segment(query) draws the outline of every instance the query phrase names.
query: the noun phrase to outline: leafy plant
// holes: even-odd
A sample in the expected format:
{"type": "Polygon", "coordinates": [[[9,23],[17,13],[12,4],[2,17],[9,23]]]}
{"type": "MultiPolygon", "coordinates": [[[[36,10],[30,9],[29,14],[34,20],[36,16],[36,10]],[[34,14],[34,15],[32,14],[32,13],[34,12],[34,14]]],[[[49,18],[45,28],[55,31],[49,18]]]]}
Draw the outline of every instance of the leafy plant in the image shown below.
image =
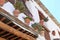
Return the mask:
{"type": "Polygon", "coordinates": [[[38,27],[38,32],[42,31],[43,28],[42,25],[36,23],[32,24],[32,26],[33,28],[38,27]]]}
{"type": "Polygon", "coordinates": [[[34,20],[28,16],[23,19],[28,19],[26,18],[30,19],[30,21],[34,20]]]}
{"type": "Polygon", "coordinates": [[[38,30],[39,32],[42,31],[43,28],[42,25],[39,25],[38,29],[39,28],[38,30]]]}
{"type": "Polygon", "coordinates": [[[21,11],[19,12],[24,12],[25,11],[25,7],[23,3],[24,2],[17,1],[15,5],[14,5],[16,9],[19,9],[21,11]]]}
{"type": "Polygon", "coordinates": [[[45,20],[43,21],[47,22],[48,21],[48,17],[43,19],[45,20]]]}

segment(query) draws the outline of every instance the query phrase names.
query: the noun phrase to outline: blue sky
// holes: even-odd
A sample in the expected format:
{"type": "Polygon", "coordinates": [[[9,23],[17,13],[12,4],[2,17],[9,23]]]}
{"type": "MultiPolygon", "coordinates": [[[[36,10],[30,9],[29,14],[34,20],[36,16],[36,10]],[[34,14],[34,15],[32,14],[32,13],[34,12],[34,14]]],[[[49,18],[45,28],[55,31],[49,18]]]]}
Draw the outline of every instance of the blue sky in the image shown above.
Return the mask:
{"type": "Polygon", "coordinates": [[[44,7],[48,7],[47,8],[51,13],[58,21],[60,24],[60,0],[39,0],[46,6],[44,7]]]}

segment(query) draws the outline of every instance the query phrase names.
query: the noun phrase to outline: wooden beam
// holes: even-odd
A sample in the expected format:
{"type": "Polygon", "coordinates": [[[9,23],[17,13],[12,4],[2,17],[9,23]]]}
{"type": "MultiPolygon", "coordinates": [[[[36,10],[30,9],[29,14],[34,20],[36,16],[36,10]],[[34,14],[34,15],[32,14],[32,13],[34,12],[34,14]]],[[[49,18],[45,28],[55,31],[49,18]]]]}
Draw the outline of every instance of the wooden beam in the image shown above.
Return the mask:
{"type": "Polygon", "coordinates": [[[7,40],[5,39],[1,37],[0,36],[0,40],[7,40]]]}
{"type": "Polygon", "coordinates": [[[19,37],[20,37],[30,40],[36,40],[34,38],[30,36],[19,31],[11,27],[6,24],[4,24],[4,23],[0,21],[0,28],[2,28],[2,29],[14,34],[15,35],[19,37]]]}

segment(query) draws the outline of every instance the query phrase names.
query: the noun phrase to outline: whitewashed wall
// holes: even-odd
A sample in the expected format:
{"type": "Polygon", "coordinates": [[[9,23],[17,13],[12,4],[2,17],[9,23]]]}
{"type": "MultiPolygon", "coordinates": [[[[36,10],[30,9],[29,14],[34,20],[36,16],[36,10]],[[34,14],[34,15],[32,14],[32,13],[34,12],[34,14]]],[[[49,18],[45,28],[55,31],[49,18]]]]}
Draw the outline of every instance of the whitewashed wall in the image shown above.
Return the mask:
{"type": "Polygon", "coordinates": [[[59,33],[58,35],[58,31],[60,31],[60,28],[56,25],[58,24],[54,24],[56,23],[47,15],[39,5],[35,3],[35,4],[45,17],[48,17],[49,21],[44,23],[45,26],[50,30],[50,34],[51,40],[53,40],[55,38],[60,38],[59,33]],[[54,36],[51,34],[54,29],[56,31],[56,35],[54,36]]]}

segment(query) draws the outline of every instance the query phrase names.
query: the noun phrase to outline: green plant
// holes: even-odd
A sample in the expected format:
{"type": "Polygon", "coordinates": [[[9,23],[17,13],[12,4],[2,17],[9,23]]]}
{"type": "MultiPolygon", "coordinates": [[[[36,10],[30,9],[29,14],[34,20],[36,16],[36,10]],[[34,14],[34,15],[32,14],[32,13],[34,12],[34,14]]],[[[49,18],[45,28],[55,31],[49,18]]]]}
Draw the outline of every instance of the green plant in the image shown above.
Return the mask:
{"type": "Polygon", "coordinates": [[[32,24],[32,26],[33,28],[38,27],[38,32],[42,31],[43,28],[42,25],[36,23],[32,24]]]}
{"type": "Polygon", "coordinates": [[[33,28],[37,27],[38,25],[39,24],[35,23],[31,25],[33,28]]]}
{"type": "Polygon", "coordinates": [[[23,3],[24,2],[17,1],[15,5],[14,5],[16,9],[19,9],[21,11],[19,12],[24,12],[25,11],[25,7],[23,3]]]}
{"type": "Polygon", "coordinates": [[[39,32],[42,31],[43,28],[42,25],[39,25],[38,30],[39,32]]]}
{"type": "Polygon", "coordinates": [[[31,20],[32,22],[33,19],[27,16],[28,17],[23,18],[26,19],[27,19],[27,18],[31,20]]]}
{"type": "Polygon", "coordinates": [[[44,18],[44,21],[47,22],[48,21],[48,17],[44,18]]]}

